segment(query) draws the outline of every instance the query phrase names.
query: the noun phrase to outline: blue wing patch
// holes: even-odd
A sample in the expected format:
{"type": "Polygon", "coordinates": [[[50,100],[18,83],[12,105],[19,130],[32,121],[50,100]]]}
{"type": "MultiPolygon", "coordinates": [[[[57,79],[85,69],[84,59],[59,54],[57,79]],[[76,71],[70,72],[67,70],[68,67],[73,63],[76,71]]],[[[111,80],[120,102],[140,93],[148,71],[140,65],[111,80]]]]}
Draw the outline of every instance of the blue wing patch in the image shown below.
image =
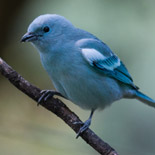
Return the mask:
{"type": "Polygon", "coordinates": [[[138,87],[134,85],[133,81],[128,71],[125,66],[120,60],[110,49],[107,45],[103,43],[98,40],[94,39],[82,39],[76,43],[81,48],[81,52],[86,61],[92,66],[103,71],[103,73],[110,77],[111,77],[123,83],[131,86],[136,89],[138,89],[138,87]]]}
{"type": "Polygon", "coordinates": [[[113,71],[109,70],[106,69],[102,64],[103,63],[97,62],[94,61],[93,64],[94,66],[103,71],[104,71],[105,74],[124,83],[129,85],[136,89],[138,89],[138,87],[134,85],[133,81],[129,73],[126,68],[122,62],[121,61],[120,66],[116,67],[113,71]]]}
{"type": "Polygon", "coordinates": [[[120,66],[119,66],[115,69],[120,72],[126,76],[133,82],[133,80],[127,69],[123,63],[121,62],[120,66]]]}
{"type": "Polygon", "coordinates": [[[113,55],[113,56],[103,59],[96,61],[94,59],[93,63],[95,63],[95,61],[99,68],[100,65],[100,68],[104,68],[103,67],[109,70],[113,70],[112,71],[116,68],[120,66],[120,60],[115,56],[117,55],[113,55]]]}

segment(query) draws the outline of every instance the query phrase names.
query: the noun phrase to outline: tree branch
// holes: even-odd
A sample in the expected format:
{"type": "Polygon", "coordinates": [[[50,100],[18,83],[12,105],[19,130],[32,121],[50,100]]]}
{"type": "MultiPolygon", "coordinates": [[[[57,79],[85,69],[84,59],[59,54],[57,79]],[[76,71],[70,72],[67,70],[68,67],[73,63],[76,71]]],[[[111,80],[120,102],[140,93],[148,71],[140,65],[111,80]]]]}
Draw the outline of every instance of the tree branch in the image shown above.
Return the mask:
{"type": "MultiPolygon", "coordinates": [[[[1,74],[7,78],[13,85],[33,99],[33,100],[38,101],[41,95],[40,92],[41,90],[35,86],[31,84],[27,81],[20,75],[8,65],[5,61],[0,58],[0,70],[1,74]]],[[[74,113],[60,100],[56,98],[51,98],[51,99],[41,103],[42,106],[48,110],[52,112],[62,119],[65,123],[73,129],[76,133],[79,131],[80,127],[81,126],[73,123],[77,122],[81,122],[81,121],[78,116],[74,113]]],[[[98,152],[102,155],[118,155],[118,154],[110,145],[106,143],[97,136],[92,130],[88,129],[85,131],[80,135],[82,139],[92,147],[98,152]]]]}

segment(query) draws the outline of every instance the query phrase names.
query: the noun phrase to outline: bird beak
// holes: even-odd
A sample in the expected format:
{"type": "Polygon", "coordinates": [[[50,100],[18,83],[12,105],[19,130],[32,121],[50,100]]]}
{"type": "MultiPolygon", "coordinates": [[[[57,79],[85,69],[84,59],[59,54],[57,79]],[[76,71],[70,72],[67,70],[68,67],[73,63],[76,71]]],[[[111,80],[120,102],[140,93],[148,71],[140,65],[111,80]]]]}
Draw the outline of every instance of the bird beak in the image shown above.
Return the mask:
{"type": "Polygon", "coordinates": [[[35,33],[27,32],[26,35],[25,33],[21,39],[21,42],[28,42],[33,41],[37,39],[37,35],[33,34],[35,33]]]}

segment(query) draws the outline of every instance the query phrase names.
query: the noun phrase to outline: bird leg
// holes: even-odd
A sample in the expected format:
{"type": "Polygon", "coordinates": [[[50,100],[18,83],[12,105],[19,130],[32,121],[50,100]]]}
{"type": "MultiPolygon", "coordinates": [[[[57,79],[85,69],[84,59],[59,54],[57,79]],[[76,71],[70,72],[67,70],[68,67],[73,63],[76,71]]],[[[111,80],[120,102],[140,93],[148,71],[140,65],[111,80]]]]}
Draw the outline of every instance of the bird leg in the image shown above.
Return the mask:
{"type": "Polygon", "coordinates": [[[38,107],[40,103],[44,101],[47,101],[47,99],[54,96],[55,95],[61,96],[61,97],[65,98],[62,94],[56,91],[52,90],[43,90],[40,92],[41,96],[38,100],[38,105],[37,103],[38,107]]]}
{"type": "Polygon", "coordinates": [[[91,124],[91,120],[94,112],[95,111],[94,108],[91,112],[90,117],[89,115],[88,121],[87,119],[84,123],[78,122],[73,123],[76,124],[82,124],[82,126],[79,130],[77,134],[76,139],[86,130],[88,129],[91,124]]]}

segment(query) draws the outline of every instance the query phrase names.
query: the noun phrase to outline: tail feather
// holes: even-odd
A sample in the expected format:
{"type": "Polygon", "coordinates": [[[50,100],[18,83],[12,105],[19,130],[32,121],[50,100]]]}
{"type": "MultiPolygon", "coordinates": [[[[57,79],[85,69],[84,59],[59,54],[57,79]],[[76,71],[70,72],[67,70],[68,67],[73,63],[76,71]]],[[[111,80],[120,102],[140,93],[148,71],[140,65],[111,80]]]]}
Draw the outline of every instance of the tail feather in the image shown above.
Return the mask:
{"type": "Polygon", "coordinates": [[[142,102],[146,104],[155,108],[155,100],[152,99],[139,91],[136,91],[136,98],[142,102]]]}

